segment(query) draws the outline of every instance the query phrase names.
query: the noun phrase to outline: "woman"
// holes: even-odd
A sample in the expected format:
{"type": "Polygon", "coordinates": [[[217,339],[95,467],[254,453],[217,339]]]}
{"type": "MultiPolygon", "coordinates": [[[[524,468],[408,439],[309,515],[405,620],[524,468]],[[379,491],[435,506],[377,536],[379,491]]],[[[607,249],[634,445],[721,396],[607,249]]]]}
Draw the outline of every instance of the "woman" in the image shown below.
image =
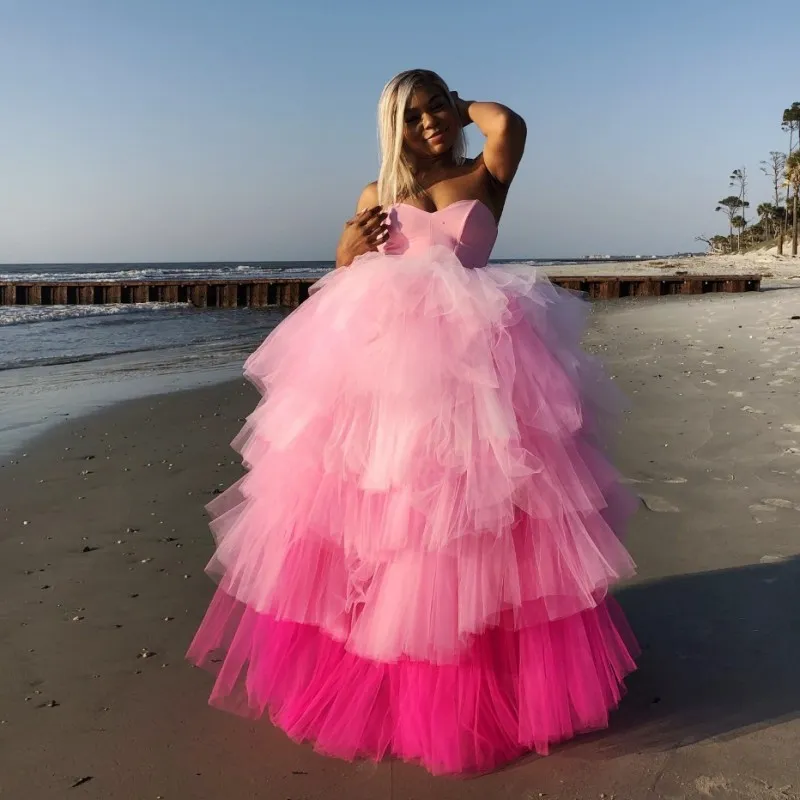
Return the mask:
{"type": "Polygon", "coordinates": [[[382,160],[378,182],[365,188],[338,244],[337,265],[308,300],[279,326],[246,363],[246,374],[265,395],[234,442],[249,472],[209,506],[218,547],[208,570],[219,577],[219,587],[187,657],[218,672],[210,702],[257,716],[265,712],[296,741],[310,740],[320,752],[348,759],[389,755],[420,762],[433,774],[487,771],[532,750],[539,752],[582,731],[604,727],[623,692],[622,680],[634,667],[635,643],[607,590],[634,567],[617,534],[635,505],[598,449],[596,434],[611,386],[579,346],[585,304],[535,276],[486,266],[508,190],[524,150],[525,124],[501,104],[464,102],[433,72],[415,70],[397,75],[385,88],[378,107],[382,160]],[[472,122],[487,137],[480,157],[465,159],[462,127],[472,122]]]}

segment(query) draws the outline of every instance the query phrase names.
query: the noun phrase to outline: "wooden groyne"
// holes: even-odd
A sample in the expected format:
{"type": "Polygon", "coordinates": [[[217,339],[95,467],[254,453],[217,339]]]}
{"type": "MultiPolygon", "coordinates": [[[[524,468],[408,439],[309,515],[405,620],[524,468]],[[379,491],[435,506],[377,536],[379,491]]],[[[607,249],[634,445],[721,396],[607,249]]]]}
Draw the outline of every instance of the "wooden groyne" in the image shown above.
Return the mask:
{"type": "MultiPolygon", "coordinates": [[[[188,303],[199,308],[275,307],[294,308],[307,298],[315,279],[253,278],[234,280],[194,280],[178,282],[167,280],[105,282],[13,282],[0,280],[0,306],[130,304],[154,302],[188,303]]],[[[549,276],[553,283],[564,288],[582,292],[595,299],[613,299],[627,297],[653,297],[669,295],[695,295],[720,292],[736,293],[760,290],[761,277],[756,275],[739,276],[725,275],[696,276],[682,275],[656,276],[568,276],[549,276]]]]}

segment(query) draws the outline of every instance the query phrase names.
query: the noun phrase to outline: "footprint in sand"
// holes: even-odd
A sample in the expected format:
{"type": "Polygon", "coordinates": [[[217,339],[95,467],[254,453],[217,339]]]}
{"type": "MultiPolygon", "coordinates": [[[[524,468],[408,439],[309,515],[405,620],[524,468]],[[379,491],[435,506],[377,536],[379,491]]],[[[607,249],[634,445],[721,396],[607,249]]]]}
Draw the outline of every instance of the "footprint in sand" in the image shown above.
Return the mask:
{"type": "Polygon", "coordinates": [[[717,386],[717,383],[713,381],[707,379],[702,381],[702,384],[712,386],[717,386]]]}
{"type": "Polygon", "coordinates": [[[781,425],[782,429],[788,432],[795,433],[800,433],[800,425],[794,424],[787,424],[789,423],[781,425]]]}
{"type": "Polygon", "coordinates": [[[740,409],[745,412],[759,415],[763,415],[765,413],[762,411],[754,408],[747,405],[740,409]]]}
{"type": "Polygon", "coordinates": [[[675,513],[681,510],[664,498],[658,496],[646,494],[639,494],[640,498],[647,509],[653,512],[660,513],[675,513]]]}
{"type": "Polygon", "coordinates": [[[729,391],[728,394],[736,398],[740,398],[744,396],[744,392],[740,391],[729,391]]]}

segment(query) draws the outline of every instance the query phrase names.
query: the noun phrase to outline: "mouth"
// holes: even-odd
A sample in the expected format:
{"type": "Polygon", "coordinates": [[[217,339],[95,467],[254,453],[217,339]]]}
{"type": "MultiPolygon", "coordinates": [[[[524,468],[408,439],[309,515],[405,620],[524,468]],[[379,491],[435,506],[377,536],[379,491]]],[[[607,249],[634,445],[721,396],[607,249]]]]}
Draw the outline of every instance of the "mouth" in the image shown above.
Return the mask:
{"type": "Polygon", "coordinates": [[[440,131],[428,137],[427,137],[426,141],[431,144],[441,144],[444,140],[444,131],[440,131]]]}

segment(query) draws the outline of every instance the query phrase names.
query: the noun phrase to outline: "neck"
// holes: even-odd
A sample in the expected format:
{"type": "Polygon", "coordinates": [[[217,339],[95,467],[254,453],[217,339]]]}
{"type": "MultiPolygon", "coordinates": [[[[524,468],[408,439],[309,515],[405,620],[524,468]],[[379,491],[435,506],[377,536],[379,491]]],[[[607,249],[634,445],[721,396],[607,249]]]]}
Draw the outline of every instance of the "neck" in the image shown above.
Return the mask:
{"type": "Polygon", "coordinates": [[[418,181],[422,180],[427,176],[455,165],[452,153],[453,152],[449,151],[441,155],[429,157],[423,156],[414,156],[411,165],[414,174],[418,181]]]}

